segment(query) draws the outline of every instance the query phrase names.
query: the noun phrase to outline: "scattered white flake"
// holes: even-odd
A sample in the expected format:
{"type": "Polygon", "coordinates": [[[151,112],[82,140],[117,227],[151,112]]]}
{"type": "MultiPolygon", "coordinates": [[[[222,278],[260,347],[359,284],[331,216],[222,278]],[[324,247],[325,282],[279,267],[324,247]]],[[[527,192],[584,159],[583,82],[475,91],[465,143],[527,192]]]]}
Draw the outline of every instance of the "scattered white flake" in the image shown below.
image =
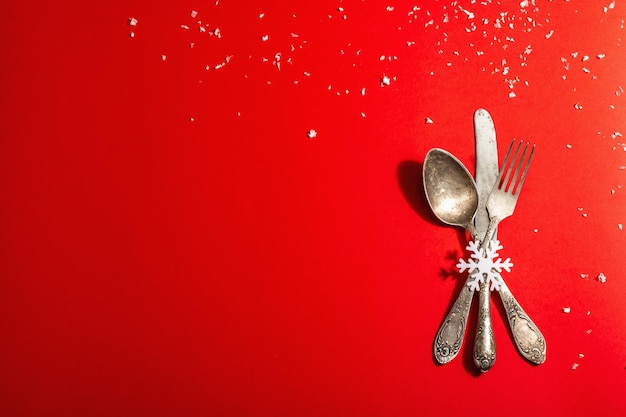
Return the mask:
{"type": "Polygon", "coordinates": [[[241,117],[241,112],[237,112],[237,117],[241,117]]]}
{"type": "Polygon", "coordinates": [[[567,144],[566,146],[568,149],[572,149],[572,145],[571,144],[567,144]]]}
{"type": "Polygon", "coordinates": [[[193,10],[192,10],[190,14],[190,15],[192,18],[196,18],[196,17],[198,13],[197,11],[193,10]]]}
{"type": "Polygon", "coordinates": [[[387,6],[386,9],[386,11],[390,12],[394,11],[394,8],[396,7],[392,6],[387,6]]]}
{"type": "Polygon", "coordinates": [[[361,117],[365,118],[366,116],[367,115],[363,112],[361,112],[361,117]]]}
{"type": "Polygon", "coordinates": [[[571,308],[569,307],[565,307],[562,309],[563,313],[568,314],[571,312],[571,308]]]}
{"type": "Polygon", "coordinates": [[[136,18],[132,17],[131,16],[128,20],[128,25],[131,26],[136,26],[138,24],[138,20],[136,18]]]}
{"type": "Polygon", "coordinates": [[[258,17],[260,19],[262,19],[265,15],[265,13],[260,13],[258,17]]]}
{"type": "Polygon", "coordinates": [[[571,55],[573,58],[577,58],[577,57],[579,53],[577,52],[572,52],[571,55]]]}
{"type": "Polygon", "coordinates": [[[583,358],[586,356],[582,353],[579,353],[578,356],[579,358],[583,358]]]}
{"type": "Polygon", "coordinates": [[[582,110],[583,108],[583,106],[579,103],[581,102],[576,102],[578,103],[574,104],[574,108],[578,110],[582,110]]]}
{"type": "Polygon", "coordinates": [[[180,27],[185,30],[189,30],[189,26],[184,24],[180,24],[182,25],[180,27]]]}
{"type": "Polygon", "coordinates": [[[366,88],[364,87],[362,87],[360,94],[363,96],[365,96],[366,92],[366,88]]]}
{"type": "Polygon", "coordinates": [[[585,55],[581,58],[582,62],[585,62],[589,60],[590,59],[588,55],[585,55]]]}
{"type": "Polygon", "coordinates": [[[614,140],[615,139],[619,137],[623,137],[622,136],[621,132],[617,131],[613,133],[612,132],[611,136],[614,140]]]}
{"type": "Polygon", "coordinates": [[[510,91],[508,96],[510,97],[508,98],[514,98],[516,97],[516,93],[512,91],[510,91]]]}
{"type": "Polygon", "coordinates": [[[166,61],[167,57],[166,55],[162,54],[161,56],[161,60],[164,61],[166,61]]]}
{"type": "Polygon", "coordinates": [[[268,40],[269,39],[269,35],[265,34],[267,35],[263,35],[261,38],[262,41],[264,42],[268,40]]]}
{"type": "Polygon", "coordinates": [[[135,34],[132,30],[129,34],[129,37],[134,38],[135,36],[135,34]]]}
{"type": "Polygon", "coordinates": [[[190,117],[190,122],[194,122],[195,120],[195,118],[194,117],[190,117]]]}
{"type": "Polygon", "coordinates": [[[590,316],[591,312],[588,310],[586,314],[588,316],[590,316]]]}
{"type": "Polygon", "coordinates": [[[380,80],[380,83],[381,87],[388,86],[390,85],[391,81],[391,80],[388,76],[383,74],[383,75],[380,80]]]}
{"type": "Polygon", "coordinates": [[[579,366],[579,364],[577,363],[573,363],[571,367],[572,370],[576,370],[579,366]]]}
{"type": "Polygon", "coordinates": [[[588,279],[589,275],[590,274],[581,273],[580,276],[583,279],[588,279]]]}
{"type": "Polygon", "coordinates": [[[546,39],[550,39],[554,33],[554,30],[552,30],[547,34],[545,36],[546,39]]]}
{"type": "Polygon", "coordinates": [[[212,35],[217,37],[218,39],[221,38],[221,30],[219,28],[215,28],[212,33],[212,35]]]}
{"type": "Polygon", "coordinates": [[[588,68],[584,67],[583,66],[582,71],[586,73],[590,73],[591,72],[588,68]]]}
{"type": "Polygon", "coordinates": [[[460,6],[458,6],[461,11],[466,14],[467,18],[471,20],[472,18],[473,20],[475,16],[474,13],[468,10],[467,10],[460,6]]]}
{"type": "Polygon", "coordinates": [[[588,329],[587,331],[586,329],[586,334],[591,334],[592,333],[592,329],[588,329]]]}
{"type": "Polygon", "coordinates": [[[603,12],[606,13],[611,9],[614,9],[615,5],[615,1],[613,1],[607,6],[603,7],[603,12]]]}
{"type": "Polygon", "coordinates": [[[602,283],[606,283],[606,281],[607,277],[602,273],[600,273],[596,278],[596,280],[602,283]]]}
{"type": "Polygon", "coordinates": [[[620,223],[617,225],[619,230],[623,230],[623,225],[620,223]]]}
{"type": "Polygon", "coordinates": [[[539,230],[535,228],[533,231],[534,233],[538,233],[539,230]]]}
{"type": "Polygon", "coordinates": [[[311,73],[307,71],[304,71],[303,74],[304,76],[309,77],[311,76],[311,73]]]}
{"type": "Polygon", "coordinates": [[[600,54],[598,54],[596,55],[597,59],[604,59],[606,55],[602,53],[600,54]]]}
{"type": "Polygon", "coordinates": [[[426,117],[425,120],[425,124],[432,124],[434,123],[432,119],[428,117],[426,117]]]}
{"type": "Polygon", "coordinates": [[[317,135],[317,131],[313,129],[310,129],[307,133],[307,137],[311,139],[315,138],[317,135]]]}

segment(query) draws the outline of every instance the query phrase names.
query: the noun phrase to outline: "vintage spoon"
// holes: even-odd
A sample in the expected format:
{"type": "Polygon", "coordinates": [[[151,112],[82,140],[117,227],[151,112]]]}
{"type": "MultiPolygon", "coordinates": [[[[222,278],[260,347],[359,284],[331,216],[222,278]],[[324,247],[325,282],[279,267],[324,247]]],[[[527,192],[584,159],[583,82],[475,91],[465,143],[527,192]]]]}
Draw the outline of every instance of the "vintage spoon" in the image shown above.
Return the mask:
{"type": "MultiPolygon", "coordinates": [[[[433,148],[426,155],[423,167],[423,181],[427,200],[435,216],[443,222],[450,225],[463,227],[469,232],[473,239],[477,240],[474,224],[474,219],[478,206],[479,197],[474,179],[462,163],[455,157],[447,151],[437,148],[433,148]]],[[[469,312],[474,291],[470,289],[466,282],[449,313],[444,320],[435,338],[434,353],[436,359],[441,365],[450,362],[458,353],[462,344],[469,312]]]]}
{"type": "Polygon", "coordinates": [[[474,219],[478,206],[479,199],[475,181],[469,172],[459,160],[447,151],[437,148],[433,148],[426,155],[423,167],[423,181],[427,200],[433,212],[439,220],[449,225],[464,227],[474,239],[476,233],[474,226],[474,219]]]}

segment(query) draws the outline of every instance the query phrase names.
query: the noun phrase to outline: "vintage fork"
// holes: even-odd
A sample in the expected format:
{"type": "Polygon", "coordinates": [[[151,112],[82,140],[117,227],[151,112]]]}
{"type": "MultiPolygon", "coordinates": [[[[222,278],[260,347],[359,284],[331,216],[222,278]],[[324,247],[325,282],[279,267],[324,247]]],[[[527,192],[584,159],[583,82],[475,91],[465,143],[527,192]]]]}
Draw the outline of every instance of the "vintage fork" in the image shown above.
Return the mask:
{"type": "MultiPolygon", "coordinates": [[[[487,205],[490,221],[482,243],[481,248],[485,250],[492,238],[493,232],[501,221],[513,214],[520,192],[531,162],[534,151],[534,144],[527,158],[529,143],[525,145],[521,156],[518,161],[518,155],[523,143],[521,140],[511,158],[511,152],[516,142],[514,139],[509,146],[494,186],[488,198],[487,205]]],[[[476,337],[474,345],[474,361],[483,373],[487,371],[493,366],[495,360],[495,341],[491,322],[490,299],[488,292],[481,291],[479,298],[479,312],[476,337]]],[[[509,318],[508,309],[506,318],[509,318]]]]}

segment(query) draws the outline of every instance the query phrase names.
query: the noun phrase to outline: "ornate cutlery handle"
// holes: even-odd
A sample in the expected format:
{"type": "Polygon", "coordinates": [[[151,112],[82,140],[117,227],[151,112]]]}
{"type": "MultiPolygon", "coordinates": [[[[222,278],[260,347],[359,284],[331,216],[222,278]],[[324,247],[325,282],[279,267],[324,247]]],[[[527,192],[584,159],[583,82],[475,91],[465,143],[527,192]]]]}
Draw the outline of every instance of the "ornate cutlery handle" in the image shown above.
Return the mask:
{"type": "Polygon", "coordinates": [[[474,363],[482,372],[486,372],[494,365],[496,357],[496,349],[490,310],[490,290],[488,281],[486,280],[480,284],[479,303],[479,314],[477,326],[476,337],[474,344],[474,363]]]}
{"type": "Polygon", "coordinates": [[[544,362],[546,358],[546,343],[544,337],[535,324],[529,317],[516,300],[502,279],[499,293],[504,305],[507,317],[514,340],[520,354],[529,361],[535,364],[540,364],[544,362]]]}
{"type": "Polygon", "coordinates": [[[472,277],[468,277],[451,309],[445,318],[436,336],[434,346],[434,354],[438,363],[445,364],[454,359],[459,352],[463,341],[468,316],[474,291],[470,289],[468,285],[472,277]]]}

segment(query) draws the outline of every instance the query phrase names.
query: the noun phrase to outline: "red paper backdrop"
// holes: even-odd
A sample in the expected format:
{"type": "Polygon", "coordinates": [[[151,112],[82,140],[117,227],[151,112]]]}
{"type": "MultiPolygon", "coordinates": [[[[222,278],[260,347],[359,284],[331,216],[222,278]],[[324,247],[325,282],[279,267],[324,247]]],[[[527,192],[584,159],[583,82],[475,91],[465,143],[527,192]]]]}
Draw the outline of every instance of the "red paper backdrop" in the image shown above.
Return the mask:
{"type": "Polygon", "coordinates": [[[5,416],[232,416],[587,415],[622,416],[626,411],[626,307],[626,241],[625,138],[626,56],[622,45],[626,10],[621,2],[549,1],[508,2],[442,1],[321,1],[298,4],[281,1],[183,1],[162,3],[133,0],[101,2],[10,1],[2,12],[0,162],[0,409],[5,416]],[[514,216],[501,223],[502,254],[516,264],[504,279],[547,338],[549,359],[541,367],[528,364],[515,351],[497,295],[493,313],[498,356],[493,370],[478,375],[471,362],[474,314],[460,358],[438,367],[431,354],[434,335],[463,281],[453,271],[458,257],[464,256],[465,235],[438,222],[428,209],[421,187],[421,164],[428,149],[439,146],[452,152],[474,171],[472,113],[486,107],[495,121],[501,158],[513,137],[537,143],[536,154],[514,216]],[[604,285],[594,278],[601,272],[608,278],[604,285]]]}

